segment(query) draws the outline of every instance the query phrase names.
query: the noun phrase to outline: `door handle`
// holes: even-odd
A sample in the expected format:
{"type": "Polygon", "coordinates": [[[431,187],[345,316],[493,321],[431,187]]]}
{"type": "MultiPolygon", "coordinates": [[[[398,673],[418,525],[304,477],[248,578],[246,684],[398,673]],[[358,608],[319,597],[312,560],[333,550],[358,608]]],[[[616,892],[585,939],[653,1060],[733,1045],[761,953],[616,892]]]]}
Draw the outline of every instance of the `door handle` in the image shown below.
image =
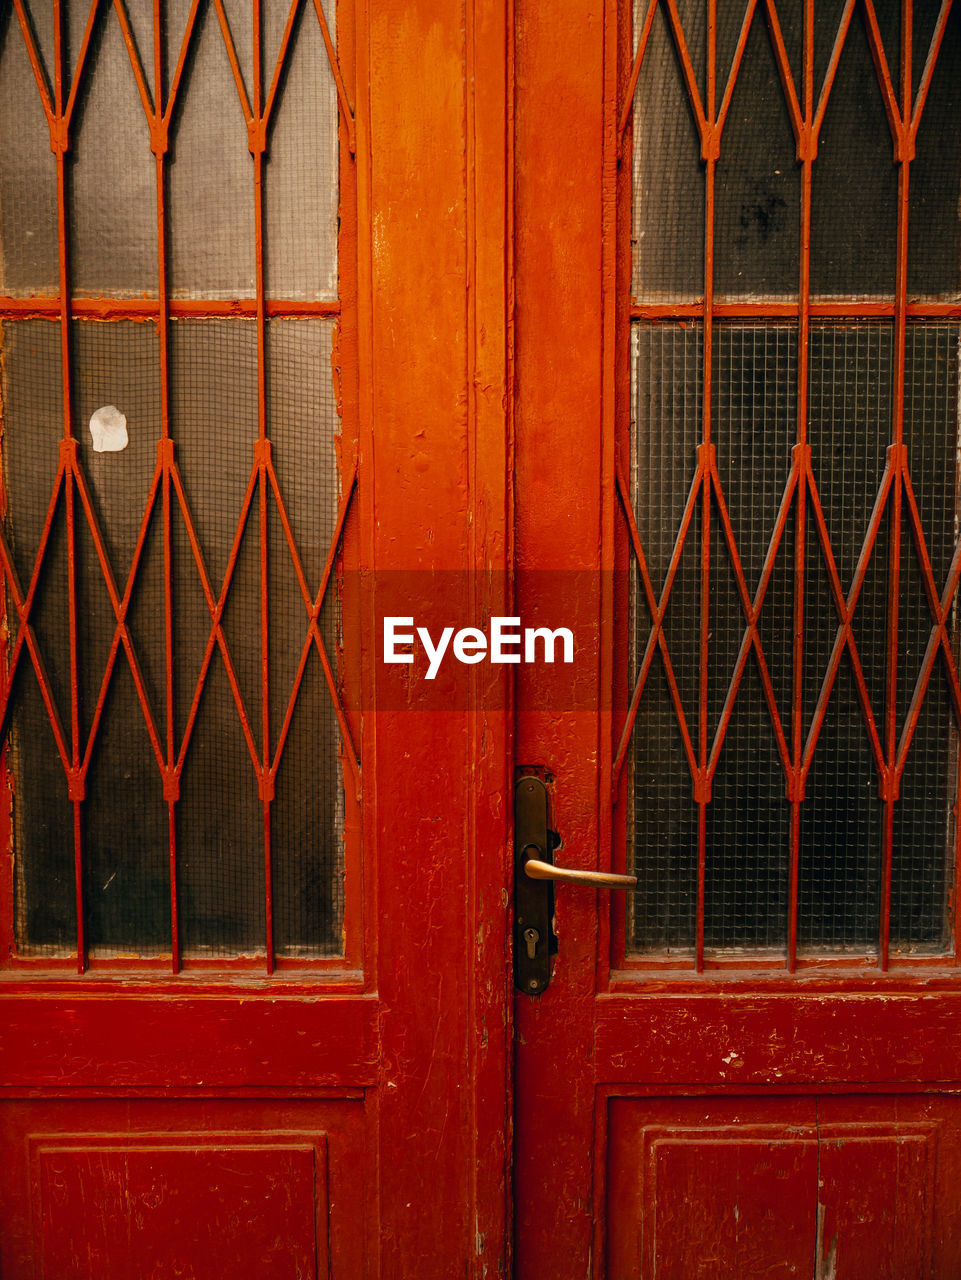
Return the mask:
{"type": "Polygon", "coordinates": [[[637,886],[637,876],[563,868],[541,860],[538,856],[543,850],[533,845],[527,845],[523,851],[525,856],[524,873],[531,880],[560,882],[626,890],[637,886]]]}
{"type": "Polygon", "coordinates": [[[556,837],[549,830],[549,809],[547,788],[542,780],[531,775],[518,779],[515,788],[514,832],[515,888],[514,957],[515,986],[527,995],[539,995],[547,988],[551,977],[550,957],[557,948],[553,930],[554,882],[586,885],[596,888],[632,890],[638,882],[635,876],[556,867],[551,860],[556,837]]]}

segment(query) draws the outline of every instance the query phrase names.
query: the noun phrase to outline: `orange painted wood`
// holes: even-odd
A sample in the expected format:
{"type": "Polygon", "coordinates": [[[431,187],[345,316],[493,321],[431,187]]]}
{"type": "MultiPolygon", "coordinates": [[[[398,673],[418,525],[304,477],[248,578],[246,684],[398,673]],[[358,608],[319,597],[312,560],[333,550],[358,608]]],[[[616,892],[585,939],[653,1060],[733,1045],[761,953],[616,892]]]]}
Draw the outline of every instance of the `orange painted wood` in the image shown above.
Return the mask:
{"type": "MultiPolygon", "coordinates": [[[[546,709],[536,668],[517,668],[515,760],[518,766],[536,766],[551,772],[552,824],[563,840],[556,860],[577,869],[608,869],[610,849],[599,838],[603,811],[597,760],[604,727],[588,691],[599,680],[603,498],[605,468],[602,245],[605,27],[602,8],[571,0],[546,5],[521,1],[517,7],[516,78],[516,518],[517,610],[524,616],[565,611],[577,616],[578,650],[590,664],[579,711],[546,709]],[[569,578],[580,587],[594,579],[594,589],[542,601],[536,592],[560,581],[559,570],[577,570],[569,578]]],[[[598,910],[606,898],[591,889],[557,886],[555,900],[559,948],[552,984],[541,998],[515,995],[515,1276],[585,1276],[592,1248],[593,1016],[598,910]]]]}
{"type": "MultiPolygon", "coordinates": [[[[377,572],[447,569],[462,575],[450,607],[466,614],[475,602],[472,562],[506,568],[505,289],[503,270],[505,183],[503,174],[505,13],[475,4],[461,4],[417,0],[402,7],[372,5],[368,14],[369,131],[358,129],[358,146],[372,147],[370,444],[374,466],[372,550],[377,572]]],[[[377,960],[381,1072],[378,1103],[381,1275],[499,1274],[506,1267],[506,1121],[508,1101],[505,1010],[509,982],[506,946],[506,721],[429,709],[429,689],[413,684],[408,707],[366,716],[364,729],[373,769],[366,764],[369,836],[376,846],[377,960]]],[[[372,660],[379,659],[378,639],[367,633],[372,660]]]]}
{"type": "MultiPolygon", "coordinates": [[[[749,958],[629,957],[625,899],[561,885],[555,894],[559,943],[551,985],[542,997],[515,996],[515,1275],[563,1280],[661,1276],[693,1277],[914,1275],[946,1280],[961,1272],[961,1177],[959,987],[951,956],[887,975],[855,958],[801,959],[798,975],[763,970],[749,958]]],[[[629,476],[630,414],[629,329],[631,318],[762,316],[798,318],[799,304],[712,304],[711,290],[694,304],[630,306],[630,140],[618,166],[618,126],[631,67],[630,4],[610,2],[601,10],[570,0],[549,7],[520,0],[517,7],[516,242],[516,553],[520,614],[539,605],[532,569],[573,570],[598,576],[594,623],[583,640],[596,662],[595,707],[627,703],[627,591],[606,595],[603,573],[626,568],[633,553],[614,485],[617,464],[629,476]]],[[[627,846],[625,776],[611,777],[617,739],[606,716],[544,711],[536,672],[521,668],[516,681],[515,762],[549,774],[552,812],[565,866],[622,870],[627,846]]],[[[901,299],[865,310],[904,318],[914,305],[901,299]]],[[[691,724],[694,755],[704,753],[697,716],[691,724]]],[[[841,315],[832,303],[811,308],[811,314],[841,315]]]]}
{"type": "MultiPolygon", "coordinates": [[[[508,7],[415,0],[401,7],[342,2],[336,49],[354,121],[341,120],[340,296],[338,306],[292,307],[292,313],[338,315],[336,395],[344,416],[339,451],[345,493],[356,461],[356,486],[345,526],[343,682],[346,726],[360,754],[360,785],[345,759],[345,956],[320,970],[280,964],[269,979],[248,961],[185,960],[181,973],[148,978],[138,960],[102,961],[73,981],[44,965],[14,966],[0,994],[0,1273],[18,1279],[36,1274],[129,1275],[132,1256],[152,1255],[167,1272],[194,1265],[198,1274],[343,1276],[507,1276],[509,1267],[510,966],[507,862],[511,725],[507,679],[494,673],[488,711],[419,709],[375,710],[370,698],[380,657],[364,586],[368,571],[453,569],[459,578],[458,609],[506,614],[510,588],[508,219],[509,183],[505,164],[511,44],[508,7]],[[62,1217],[49,1221],[57,1195],[62,1217]]],[[[163,309],[143,301],[71,302],[64,278],[55,314],[152,321],[163,309]]],[[[257,297],[236,303],[165,304],[167,314],[265,317],[278,310],[259,275],[257,297]]],[[[11,950],[9,874],[3,887],[5,944],[11,950]]],[[[10,305],[19,316],[48,314],[46,303],[10,305]]],[[[251,714],[258,749],[267,756],[259,715],[251,714]]],[[[7,805],[0,807],[7,852],[12,838],[7,805]]],[[[87,966],[82,943],[73,967],[87,966]]]]}

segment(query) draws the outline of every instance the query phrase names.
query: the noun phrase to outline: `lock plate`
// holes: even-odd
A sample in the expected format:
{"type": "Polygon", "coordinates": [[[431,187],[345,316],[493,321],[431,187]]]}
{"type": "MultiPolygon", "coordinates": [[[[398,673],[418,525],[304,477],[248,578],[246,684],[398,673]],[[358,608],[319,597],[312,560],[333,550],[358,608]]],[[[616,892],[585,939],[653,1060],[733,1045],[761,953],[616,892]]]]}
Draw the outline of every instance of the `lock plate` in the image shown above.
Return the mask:
{"type": "Polygon", "coordinates": [[[515,985],[519,991],[532,996],[540,995],[549,985],[551,974],[553,900],[553,884],[548,881],[530,879],[524,872],[524,863],[529,857],[553,863],[553,841],[549,826],[548,790],[540,777],[523,776],[515,784],[514,838],[515,887],[514,954],[515,985]]]}

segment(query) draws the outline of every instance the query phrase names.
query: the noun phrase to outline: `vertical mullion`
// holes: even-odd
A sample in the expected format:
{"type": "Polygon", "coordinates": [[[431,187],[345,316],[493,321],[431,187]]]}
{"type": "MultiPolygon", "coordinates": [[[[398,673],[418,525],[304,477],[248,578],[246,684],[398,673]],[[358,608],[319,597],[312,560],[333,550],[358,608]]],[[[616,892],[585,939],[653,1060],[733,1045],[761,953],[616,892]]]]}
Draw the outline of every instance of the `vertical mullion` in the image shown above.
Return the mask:
{"type": "Polygon", "coordinates": [[[794,595],[794,623],[792,669],[792,758],[788,936],[787,969],[795,972],[797,959],[800,806],[802,797],[803,727],[803,683],[807,480],[810,458],[807,432],[810,328],[810,260],[814,100],[813,87],[814,0],[805,0],[803,22],[803,72],[804,114],[801,137],[802,162],[797,379],[796,465],[799,471],[796,512],[794,595]]]}
{"type": "Polygon", "coordinates": [[[72,438],[72,411],[70,389],[70,304],[68,278],[67,216],[66,204],[65,141],[63,67],[65,56],[63,46],[62,17],[60,0],[53,0],[54,40],[54,108],[60,135],[56,155],[57,177],[58,249],[61,340],[62,387],[63,391],[64,441],[72,438]]]}
{"type": "Polygon", "coordinates": [[[158,287],[158,323],[161,429],[160,462],[162,469],[162,524],[163,528],[166,758],[164,791],[168,812],[169,883],[172,972],[180,970],[180,941],[177,875],[176,805],[179,794],[179,782],[176,770],[173,614],[173,594],[171,472],[173,453],[169,421],[169,305],[166,245],[166,173],[167,139],[164,118],[163,66],[163,36],[161,0],[153,0],[154,50],[154,138],[157,202],[158,287]]]}
{"type": "Polygon", "coordinates": [[[262,40],[260,0],[252,0],[253,54],[253,116],[256,128],[251,132],[254,174],[258,427],[259,544],[262,740],[260,792],[264,808],[265,942],[267,974],[273,973],[274,964],[271,835],[271,809],[273,778],[270,766],[269,634],[268,581],[268,465],[269,447],[266,430],[266,332],[263,245],[263,166],[266,138],[266,122],[262,114],[262,40]]]}
{"type": "Polygon", "coordinates": [[[901,118],[896,156],[899,163],[894,365],[894,392],[893,433],[894,471],[889,539],[888,618],[885,723],[886,778],[882,779],[884,812],[880,918],[879,962],[881,970],[887,970],[889,963],[891,882],[893,855],[893,819],[897,793],[897,674],[902,501],[905,460],[903,432],[905,371],[908,232],[910,153],[903,145],[910,134],[912,82],[912,0],[902,0],[901,31],[901,118]]]}
{"type": "Polygon", "coordinates": [[[716,149],[716,0],[708,0],[706,125],[705,136],[710,144],[707,148],[705,178],[704,301],[702,384],[702,442],[699,452],[698,464],[702,480],[702,517],[701,540],[699,716],[698,731],[698,777],[696,787],[698,810],[698,853],[695,967],[699,973],[704,968],[704,952],[706,855],[706,810],[708,791],[708,669],[710,621],[710,536],[712,479],[709,461],[711,444],[712,342],[714,280],[714,212],[716,149]]]}
{"type": "Polygon", "coordinates": [[[83,780],[80,755],[78,645],[75,519],[75,489],[76,443],[73,436],[70,355],[71,349],[67,211],[66,134],[64,80],[65,53],[63,30],[63,15],[60,0],[53,0],[54,48],[54,108],[59,134],[56,153],[62,397],[63,401],[63,434],[61,456],[64,467],[67,551],[69,649],[69,675],[71,714],[70,769],[68,777],[68,794],[73,806],[73,826],[77,970],[82,974],[86,968],[86,949],[83,880],[84,876],[82,803],[83,799],[83,780]]]}

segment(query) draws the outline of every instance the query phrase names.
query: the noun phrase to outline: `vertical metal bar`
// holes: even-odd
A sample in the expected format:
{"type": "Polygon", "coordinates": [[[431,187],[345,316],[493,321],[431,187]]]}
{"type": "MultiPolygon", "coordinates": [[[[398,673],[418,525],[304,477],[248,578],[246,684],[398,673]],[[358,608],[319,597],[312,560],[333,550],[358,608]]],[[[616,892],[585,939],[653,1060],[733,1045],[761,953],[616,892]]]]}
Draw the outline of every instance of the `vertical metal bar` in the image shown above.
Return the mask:
{"type": "Polygon", "coordinates": [[[171,562],[171,512],[169,464],[164,463],[162,486],[164,545],[164,582],[167,697],[166,716],[167,721],[165,787],[168,810],[168,845],[171,946],[171,966],[173,974],[180,971],[180,943],[177,864],[176,804],[179,790],[179,783],[176,771],[176,750],[173,727],[173,660],[171,562]]]}
{"type": "Polygon", "coordinates": [[[705,212],[702,425],[702,447],[699,451],[698,463],[703,472],[701,545],[700,655],[698,747],[699,784],[697,789],[698,817],[698,869],[695,968],[699,972],[703,971],[706,862],[706,813],[707,793],[704,787],[708,766],[708,669],[710,622],[710,535],[712,480],[708,462],[711,439],[713,283],[714,265],[714,198],[716,155],[715,129],[716,125],[716,0],[708,0],[706,130],[705,212]]]}
{"type": "Polygon", "coordinates": [[[62,394],[63,398],[63,443],[60,456],[65,464],[64,476],[67,546],[69,652],[69,677],[71,714],[70,772],[68,778],[68,793],[74,808],[73,820],[77,971],[82,974],[86,968],[86,944],[84,920],[82,810],[82,782],[80,769],[76,554],[74,507],[75,455],[72,427],[70,350],[71,346],[67,216],[66,141],[66,124],[64,106],[64,69],[66,54],[64,47],[63,16],[60,0],[53,0],[54,50],[54,110],[59,129],[59,138],[56,155],[62,394]]]}
{"type": "Polygon", "coordinates": [[[161,0],[153,0],[154,48],[154,120],[152,132],[155,157],[157,203],[158,326],[161,426],[163,565],[165,660],[165,719],[166,723],[164,792],[167,803],[170,917],[171,921],[171,968],[173,973],[179,972],[181,962],[177,875],[176,805],[179,789],[176,772],[174,659],[171,470],[173,455],[169,424],[169,304],[166,244],[166,185],[167,125],[164,119],[163,68],[163,20],[161,0]]]}
{"type": "Polygon", "coordinates": [[[796,512],[793,619],[794,623],[792,663],[792,792],[791,798],[787,968],[792,973],[796,970],[797,956],[800,815],[803,748],[803,683],[807,480],[810,463],[807,432],[810,328],[810,260],[814,102],[813,77],[814,0],[805,0],[803,23],[803,121],[799,147],[802,157],[801,187],[796,445],[794,465],[799,467],[796,512]]]}
{"type": "Polygon", "coordinates": [[[53,0],[54,30],[54,111],[62,134],[56,154],[60,312],[64,428],[63,435],[65,440],[71,439],[72,432],[70,384],[70,303],[68,287],[68,261],[65,152],[63,134],[65,130],[63,92],[63,62],[65,58],[63,47],[62,17],[60,0],[53,0]]]}
{"type": "Polygon", "coordinates": [[[73,830],[75,865],[75,885],[77,924],[77,973],[84,974],[87,965],[84,914],[83,874],[83,860],[82,855],[83,839],[82,816],[82,801],[74,799],[73,804],[73,830]]]}
{"type": "MultiPolygon", "coordinates": [[[[255,137],[253,143],[254,173],[255,227],[256,309],[258,372],[258,434],[260,441],[266,438],[265,310],[263,247],[263,164],[266,124],[262,117],[262,93],[260,0],[252,0],[253,18],[253,114],[255,125],[255,137]]],[[[270,758],[266,753],[262,759],[266,760],[270,758]]]]}
{"type": "Polygon", "coordinates": [[[897,125],[896,158],[899,162],[894,366],[894,474],[889,533],[888,618],[885,724],[886,776],[883,780],[884,823],[880,918],[879,963],[882,971],[889,967],[891,885],[893,854],[893,819],[897,793],[897,679],[899,600],[901,544],[901,518],[904,472],[903,421],[904,411],[910,153],[904,144],[910,134],[912,82],[912,0],[902,0],[901,29],[901,119],[897,125]]]}
{"type": "Polygon", "coordinates": [[[258,486],[259,494],[261,653],[262,699],[262,772],[261,791],[264,808],[265,935],[266,966],[268,974],[273,972],[274,964],[272,888],[271,825],[270,817],[273,786],[273,776],[270,770],[270,742],[268,596],[268,511],[267,502],[268,480],[266,461],[267,452],[264,446],[260,456],[258,486]]]}
{"type": "MultiPolygon", "coordinates": [[[[168,806],[169,864],[169,882],[171,925],[171,964],[174,974],[180,969],[180,949],[177,880],[176,803],[179,789],[176,771],[174,660],[171,472],[173,449],[169,434],[168,399],[167,328],[166,297],[161,301],[161,316],[159,320],[162,422],[162,505],[164,584],[166,762],[165,791],[168,806]]],[[[162,243],[164,224],[161,208],[164,197],[163,159],[157,159],[158,208],[158,240],[162,243]]],[[[165,290],[164,267],[161,263],[160,288],[165,290]]]]}
{"type": "MultiPolygon", "coordinates": [[[[76,581],[74,460],[67,463],[64,479],[65,492],[68,570],[68,605],[71,719],[70,773],[68,781],[68,793],[74,807],[74,848],[77,936],[77,971],[83,973],[86,967],[84,916],[82,820],[83,779],[80,767],[78,648],[77,621],[77,585],[76,581]]],[[[74,441],[64,442],[66,452],[72,455],[74,441]]]]}
{"type": "Polygon", "coordinates": [[[265,940],[266,970],[269,975],[274,969],[271,835],[271,809],[273,778],[270,767],[269,629],[268,571],[268,465],[269,447],[266,430],[266,334],[263,246],[263,166],[265,146],[266,121],[262,113],[262,41],[260,0],[252,0],[253,21],[253,135],[256,289],[257,359],[258,381],[258,456],[261,676],[262,717],[261,796],[264,807],[265,940]]]}

